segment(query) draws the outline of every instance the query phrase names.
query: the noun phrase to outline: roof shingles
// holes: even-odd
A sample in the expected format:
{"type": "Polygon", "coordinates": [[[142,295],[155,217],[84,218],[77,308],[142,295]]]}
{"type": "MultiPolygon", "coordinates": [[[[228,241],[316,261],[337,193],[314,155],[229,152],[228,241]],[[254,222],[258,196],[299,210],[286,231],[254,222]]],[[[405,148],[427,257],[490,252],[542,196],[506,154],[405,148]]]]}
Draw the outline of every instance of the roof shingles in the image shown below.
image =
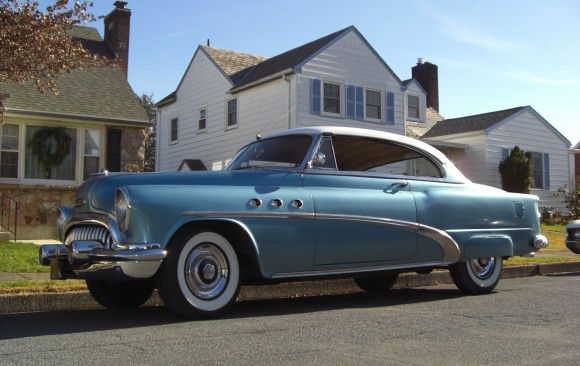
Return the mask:
{"type": "MultiPolygon", "coordinates": [[[[55,80],[58,92],[57,96],[51,92],[39,93],[34,82],[17,83],[11,82],[0,82],[0,90],[9,96],[4,103],[8,113],[12,111],[32,112],[39,114],[43,113],[67,116],[75,116],[149,124],[145,110],[120,69],[113,67],[78,69],[59,77],[55,80]]],[[[105,55],[110,51],[96,29],[85,27],[74,27],[70,34],[75,39],[79,39],[92,52],[105,55]]]]}
{"type": "Polygon", "coordinates": [[[510,109],[487,113],[440,121],[433,126],[428,132],[423,135],[423,138],[427,138],[457,134],[484,130],[509,117],[527,107],[517,107],[510,109]]]}

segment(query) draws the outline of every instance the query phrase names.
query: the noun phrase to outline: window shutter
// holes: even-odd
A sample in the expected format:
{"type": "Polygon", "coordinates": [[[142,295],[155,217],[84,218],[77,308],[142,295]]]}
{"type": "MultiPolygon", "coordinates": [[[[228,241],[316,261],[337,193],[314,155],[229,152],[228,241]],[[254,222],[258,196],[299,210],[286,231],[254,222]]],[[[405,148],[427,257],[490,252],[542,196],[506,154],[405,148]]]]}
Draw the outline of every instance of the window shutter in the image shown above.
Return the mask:
{"type": "Polygon", "coordinates": [[[395,121],[394,100],[394,93],[392,92],[387,92],[386,97],[386,104],[387,120],[387,124],[394,125],[395,121]]]}
{"type": "Polygon", "coordinates": [[[363,94],[363,87],[356,87],[356,119],[359,120],[363,120],[364,118],[363,94]]]}
{"type": "Polygon", "coordinates": [[[346,117],[352,119],[356,118],[355,117],[355,109],[356,105],[355,92],[355,86],[351,85],[347,85],[346,88],[346,117]]]}
{"type": "Polygon", "coordinates": [[[544,189],[549,191],[550,187],[550,178],[549,159],[549,154],[544,152],[543,157],[544,165],[543,163],[544,175],[544,189]]]}
{"type": "Polygon", "coordinates": [[[502,148],[502,160],[504,160],[509,157],[510,151],[510,149],[508,148],[502,148]]]}
{"type": "Polygon", "coordinates": [[[317,79],[311,79],[311,114],[321,115],[321,81],[317,79]]]}

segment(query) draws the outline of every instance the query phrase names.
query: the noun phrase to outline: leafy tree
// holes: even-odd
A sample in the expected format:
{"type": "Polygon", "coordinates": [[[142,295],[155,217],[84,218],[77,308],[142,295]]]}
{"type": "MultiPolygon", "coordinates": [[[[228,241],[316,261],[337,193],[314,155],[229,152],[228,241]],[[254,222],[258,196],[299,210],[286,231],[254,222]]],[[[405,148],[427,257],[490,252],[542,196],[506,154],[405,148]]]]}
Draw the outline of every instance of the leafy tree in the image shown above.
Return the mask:
{"type": "MultiPolygon", "coordinates": [[[[74,40],[68,35],[68,31],[74,26],[82,23],[95,21],[95,16],[86,10],[94,5],[91,1],[75,1],[69,5],[70,0],[54,0],[54,4],[48,6],[44,12],[38,9],[39,3],[29,0],[0,0],[0,82],[10,81],[15,82],[21,82],[34,81],[41,93],[48,90],[56,94],[57,90],[55,80],[61,75],[76,69],[107,65],[112,65],[116,62],[103,56],[95,55],[83,48],[80,42],[74,40]]],[[[2,103],[7,96],[0,91],[0,118],[5,114],[5,108],[2,103]]]]}
{"type": "MultiPolygon", "coordinates": [[[[144,172],[151,172],[155,171],[156,153],[156,123],[149,129],[149,133],[145,141],[145,149],[144,172]]],[[[153,95],[142,94],[139,98],[140,101],[146,110],[150,122],[156,122],[156,108],[155,103],[153,99],[153,95]]]]}
{"type": "Polygon", "coordinates": [[[498,169],[501,177],[501,183],[502,187],[505,191],[519,193],[530,193],[531,175],[531,154],[528,152],[524,152],[516,145],[509,156],[500,162],[498,169]]]}

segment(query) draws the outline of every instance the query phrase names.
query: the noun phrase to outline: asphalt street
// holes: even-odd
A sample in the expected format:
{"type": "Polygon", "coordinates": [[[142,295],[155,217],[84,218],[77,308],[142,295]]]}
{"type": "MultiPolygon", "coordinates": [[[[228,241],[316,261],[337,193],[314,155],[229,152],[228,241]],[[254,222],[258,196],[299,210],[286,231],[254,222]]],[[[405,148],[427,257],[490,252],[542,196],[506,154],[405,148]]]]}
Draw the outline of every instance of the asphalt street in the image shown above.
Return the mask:
{"type": "Polygon", "coordinates": [[[308,365],[332,364],[337,365],[462,365],[475,363],[485,365],[576,365],[580,356],[577,339],[580,326],[580,273],[549,275],[502,280],[494,293],[480,296],[462,296],[452,284],[393,290],[381,295],[361,293],[240,301],[225,317],[208,321],[181,321],[162,307],[146,307],[130,310],[88,310],[14,314],[0,314],[0,364],[10,365],[99,364],[152,365],[162,364],[308,365]]]}

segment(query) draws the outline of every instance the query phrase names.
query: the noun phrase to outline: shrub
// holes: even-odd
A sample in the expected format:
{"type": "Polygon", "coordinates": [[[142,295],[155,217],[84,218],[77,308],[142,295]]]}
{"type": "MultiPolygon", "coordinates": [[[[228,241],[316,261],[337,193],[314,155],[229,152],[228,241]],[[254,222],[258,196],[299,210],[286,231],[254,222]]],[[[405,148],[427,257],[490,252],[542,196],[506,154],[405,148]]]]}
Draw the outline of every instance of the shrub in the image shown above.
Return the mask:
{"type": "Polygon", "coordinates": [[[501,178],[502,189],[509,192],[522,193],[530,193],[531,175],[531,154],[528,152],[524,152],[517,146],[515,146],[508,157],[501,161],[498,168],[501,178]]]}

